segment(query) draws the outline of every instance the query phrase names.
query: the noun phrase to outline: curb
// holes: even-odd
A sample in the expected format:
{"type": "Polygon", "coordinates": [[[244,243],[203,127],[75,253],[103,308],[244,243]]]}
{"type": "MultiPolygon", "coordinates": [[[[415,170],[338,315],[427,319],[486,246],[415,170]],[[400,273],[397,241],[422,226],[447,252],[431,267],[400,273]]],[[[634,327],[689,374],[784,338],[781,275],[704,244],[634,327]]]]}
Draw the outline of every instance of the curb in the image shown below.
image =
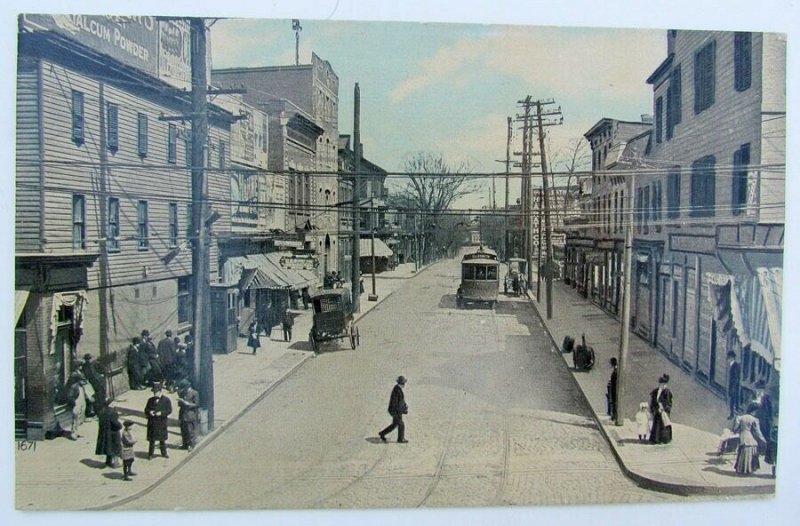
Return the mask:
{"type": "Polygon", "coordinates": [[[683,496],[698,495],[724,496],[771,495],[775,493],[775,485],[741,486],[722,487],[718,486],[705,486],[690,484],[671,483],[644,476],[628,468],[619,453],[615,444],[615,440],[610,436],[588,398],[575,377],[572,370],[563,358],[563,354],[554,338],[529,290],[525,292],[533,309],[557,352],[562,355],[562,362],[569,372],[570,377],[586,403],[598,427],[600,433],[608,444],[623,473],[640,487],[651,490],[683,496]]]}
{"type": "MultiPolygon", "coordinates": [[[[315,353],[306,353],[300,361],[282,375],[253,400],[237,411],[228,419],[206,436],[194,449],[192,453],[200,451],[206,447],[254,406],[261,401],[291,375],[311,359],[315,357],[315,353]]],[[[148,494],[162,484],[172,475],[193,459],[194,454],[185,457],[147,487],[131,495],[109,503],[94,507],[83,508],[79,511],[99,511],[108,510],[135,500],[148,494]]]]}
{"type": "MultiPolygon", "coordinates": [[[[304,355],[303,359],[283,374],[252,401],[247,403],[243,408],[237,411],[228,419],[210,433],[194,448],[193,453],[200,451],[213,441],[253,407],[263,399],[308,361],[317,355],[312,352],[304,355]]],[[[147,487],[129,496],[98,506],[83,508],[79,511],[101,511],[108,510],[135,500],[148,494],[161,485],[172,475],[193,459],[193,455],[188,455],[147,487]]],[[[354,320],[359,321],[381,303],[391,296],[394,290],[384,295],[376,302],[374,307],[358,315],[354,320]]],[[[440,260],[423,267],[413,275],[405,278],[389,278],[392,279],[412,279],[442,260],[440,260]]]]}

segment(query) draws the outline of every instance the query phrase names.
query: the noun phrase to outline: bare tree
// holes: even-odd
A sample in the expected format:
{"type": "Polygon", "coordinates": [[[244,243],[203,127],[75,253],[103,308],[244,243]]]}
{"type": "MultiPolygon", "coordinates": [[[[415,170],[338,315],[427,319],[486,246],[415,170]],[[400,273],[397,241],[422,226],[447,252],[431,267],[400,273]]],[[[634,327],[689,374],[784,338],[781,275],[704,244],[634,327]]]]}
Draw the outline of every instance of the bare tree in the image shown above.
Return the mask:
{"type": "MultiPolygon", "coordinates": [[[[587,141],[582,138],[574,138],[570,140],[568,146],[552,155],[550,161],[550,166],[552,166],[552,171],[557,172],[559,177],[566,180],[564,185],[566,189],[561,207],[561,213],[566,217],[568,213],[570,204],[576,202],[578,195],[579,188],[578,173],[591,168],[591,152],[587,141]]],[[[552,179],[554,188],[556,187],[555,182],[555,173],[552,179]]]]}
{"type": "Polygon", "coordinates": [[[423,260],[429,259],[432,253],[431,242],[434,238],[433,233],[445,224],[440,224],[443,213],[450,209],[456,200],[477,190],[478,186],[469,177],[471,170],[469,164],[463,161],[452,167],[441,154],[426,152],[418,152],[406,159],[404,169],[408,181],[401,194],[404,194],[411,208],[418,213],[421,221],[421,236],[423,260]]]}

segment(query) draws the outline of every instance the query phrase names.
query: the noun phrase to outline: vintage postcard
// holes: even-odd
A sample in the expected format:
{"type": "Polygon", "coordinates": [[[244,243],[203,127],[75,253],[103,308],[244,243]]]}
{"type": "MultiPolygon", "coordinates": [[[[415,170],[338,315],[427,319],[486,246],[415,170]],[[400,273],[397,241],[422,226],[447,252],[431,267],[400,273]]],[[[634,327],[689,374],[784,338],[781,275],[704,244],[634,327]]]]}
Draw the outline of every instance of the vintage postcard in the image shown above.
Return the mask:
{"type": "Polygon", "coordinates": [[[13,123],[14,395],[13,507],[17,512],[463,509],[589,505],[661,504],[772,500],[781,481],[787,434],[782,379],[787,151],[787,33],[753,24],[633,28],[539,25],[529,19],[488,24],[275,17],[232,18],[195,13],[97,14],[21,11],[16,20],[13,123]]]}

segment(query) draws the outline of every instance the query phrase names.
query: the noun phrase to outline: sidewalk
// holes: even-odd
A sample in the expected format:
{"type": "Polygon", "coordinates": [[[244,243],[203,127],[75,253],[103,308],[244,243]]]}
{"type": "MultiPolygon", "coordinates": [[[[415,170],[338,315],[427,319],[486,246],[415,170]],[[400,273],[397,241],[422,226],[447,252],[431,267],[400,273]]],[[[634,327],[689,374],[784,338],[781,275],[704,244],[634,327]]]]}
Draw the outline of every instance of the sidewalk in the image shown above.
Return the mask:
{"type": "MultiPolygon", "coordinates": [[[[193,452],[178,449],[181,440],[178,419],[177,394],[167,393],[173,403],[173,412],[170,418],[168,449],[169,459],[157,456],[147,461],[146,421],[142,410],[151,394],[149,390],[129,391],[120,395],[112,403],[122,419],[131,419],[135,424],[132,429],[136,439],[136,458],[132,469],[136,474],[130,482],[122,481],[122,469],[105,468],[105,458],[94,454],[98,428],[96,420],[88,420],[79,429],[79,438],[74,441],[64,438],[35,442],[36,449],[23,451],[17,448],[15,452],[15,507],[20,510],[103,510],[124,503],[152,490],[206,446],[308,360],[314,357],[307,337],[312,323],[310,312],[301,310],[295,321],[293,342],[283,342],[281,329],[274,329],[269,339],[262,337],[262,347],[254,357],[246,344],[246,338],[239,338],[237,350],[227,354],[214,354],[214,363],[215,430],[200,438],[193,452]]],[[[413,264],[403,264],[393,271],[376,275],[376,291],[379,301],[368,301],[371,290],[371,274],[364,275],[365,292],[361,297],[361,311],[355,319],[359,319],[417,274],[413,264]]]]}
{"type": "MultiPolygon", "coordinates": [[[[775,480],[771,478],[771,466],[761,462],[761,470],[750,477],[736,475],[733,465],[736,453],[728,453],[721,458],[716,454],[722,429],[732,426],[732,421],[726,420],[727,404],[703,386],[636,335],[630,334],[624,398],[619,407],[626,420],[623,426],[616,426],[607,415],[605,393],[611,370],[608,360],[618,354],[620,325],[617,320],[561,282],[553,282],[553,318],[546,320],[546,302],[543,283],[541,303],[529,292],[529,299],[551,336],[556,352],[560,352],[561,343],[566,335],[574,337],[577,345],[583,332],[586,336],[587,344],[593,347],[596,355],[594,368],[588,372],[573,371],[573,377],[590,405],[601,430],[626,474],[643,487],[679,494],[739,495],[775,493],[775,480]],[[674,400],[671,417],[673,424],[673,441],[666,445],[639,444],[634,417],[640,402],[649,401],[649,394],[657,385],[657,379],[664,373],[669,374],[674,400]]],[[[562,354],[566,365],[572,370],[572,354],[562,354]]]]}

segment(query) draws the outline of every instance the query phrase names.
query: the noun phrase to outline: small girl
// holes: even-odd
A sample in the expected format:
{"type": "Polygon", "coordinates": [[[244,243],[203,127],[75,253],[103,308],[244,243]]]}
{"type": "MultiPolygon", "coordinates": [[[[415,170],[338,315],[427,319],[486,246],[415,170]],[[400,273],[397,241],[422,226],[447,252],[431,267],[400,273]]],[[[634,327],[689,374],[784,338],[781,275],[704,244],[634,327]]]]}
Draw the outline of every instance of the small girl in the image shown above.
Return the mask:
{"type": "Polygon", "coordinates": [[[123,461],[123,481],[131,481],[130,475],[136,475],[132,471],[132,464],[134,461],[134,451],[133,447],[136,442],[133,436],[131,429],[135,422],[128,420],[123,421],[124,430],[121,437],[122,446],[121,457],[123,461]]]}
{"type": "Polygon", "coordinates": [[[636,418],[638,433],[638,437],[641,442],[647,441],[650,431],[650,415],[648,409],[648,402],[641,402],[637,413],[636,414],[636,418]]]}

